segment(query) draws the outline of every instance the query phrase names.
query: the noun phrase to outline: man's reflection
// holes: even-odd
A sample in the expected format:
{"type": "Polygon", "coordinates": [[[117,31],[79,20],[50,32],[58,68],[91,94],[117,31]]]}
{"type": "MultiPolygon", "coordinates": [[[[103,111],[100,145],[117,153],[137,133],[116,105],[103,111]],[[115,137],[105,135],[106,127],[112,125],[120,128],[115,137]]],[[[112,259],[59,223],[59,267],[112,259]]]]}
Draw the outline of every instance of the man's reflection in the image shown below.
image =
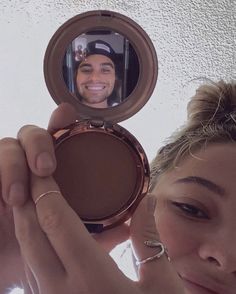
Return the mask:
{"type": "Polygon", "coordinates": [[[101,40],[98,40],[88,43],[85,55],[78,64],[76,70],[76,74],[75,79],[77,90],[77,95],[83,103],[89,106],[97,108],[105,108],[109,106],[113,106],[115,105],[110,105],[109,100],[111,101],[111,97],[115,95],[116,69],[116,54],[112,48],[109,44],[101,40]]]}

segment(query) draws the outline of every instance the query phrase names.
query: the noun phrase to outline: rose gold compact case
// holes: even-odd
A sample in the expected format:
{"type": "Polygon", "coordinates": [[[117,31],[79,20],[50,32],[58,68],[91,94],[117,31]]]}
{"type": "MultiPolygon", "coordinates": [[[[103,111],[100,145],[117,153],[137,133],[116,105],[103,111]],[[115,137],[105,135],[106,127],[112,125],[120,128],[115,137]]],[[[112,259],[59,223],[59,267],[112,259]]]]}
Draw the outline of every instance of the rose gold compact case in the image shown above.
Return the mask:
{"type": "Polygon", "coordinates": [[[64,102],[71,103],[78,112],[79,121],[54,133],[57,168],[54,176],[64,196],[91,232],[100,232],[128,220],[141,200],[147,192],[149,183],[149,164],[143,148],[134,136],[124,128],[117,124],[132,116],[142,108],[150,97],[156,84],[158,69],[156,53],[150,38],[140,26],[128,17],[112,11],[91,11],[76,16],[69,20],[58,29],[50,41],[46,51],[44,62],[44,71],[46,83],[50,94],[57,104],[64,102]]]}

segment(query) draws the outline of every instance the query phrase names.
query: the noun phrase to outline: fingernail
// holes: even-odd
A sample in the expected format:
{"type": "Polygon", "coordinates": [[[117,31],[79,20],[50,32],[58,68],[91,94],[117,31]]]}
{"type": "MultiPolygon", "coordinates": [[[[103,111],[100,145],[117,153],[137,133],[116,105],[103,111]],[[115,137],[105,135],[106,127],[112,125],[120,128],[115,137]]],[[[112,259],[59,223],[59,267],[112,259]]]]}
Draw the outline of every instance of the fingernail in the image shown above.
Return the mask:
{"type": "Polygon", "coordinates": [[[149,195],[147,199],[147,208],[148,212],[152,213],[153,215],[155,210],[156,207],[156,204],[157,200],[156,202],[156,197],[152,195],[149,195]]]}
{"type": "Polygon", "coordinates": [[[42,153],[38,155],[36,162],[36,167],[38,170],[53,169],[55,165],[54,162],[54,161],[50,153],[46,152],[42,152],[42,153]]]}
{"type": "Polygon", "coordinates": [[[24,185],[20,182],[15,182],[17,183],[13,183],[10,187],[8,198],[8,200],[9,204],[14,205],[16,205],[24,203],[25,197],[26,197],[25,192],[24,185]]]}

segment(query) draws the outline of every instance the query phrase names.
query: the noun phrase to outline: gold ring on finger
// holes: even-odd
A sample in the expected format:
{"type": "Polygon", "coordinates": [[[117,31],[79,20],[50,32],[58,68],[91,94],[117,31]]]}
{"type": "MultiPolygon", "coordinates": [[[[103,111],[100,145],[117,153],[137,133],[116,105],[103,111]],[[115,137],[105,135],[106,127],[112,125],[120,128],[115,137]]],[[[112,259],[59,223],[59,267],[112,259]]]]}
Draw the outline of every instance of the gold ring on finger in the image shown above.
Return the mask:
{"type": "Polygon", "coordinates": [[[61,192],[56,190],[52,190],[48,191],[39,195],[34,202],[35,202],[35,205],[39,204],[38,203],[42,198],[51,194],[60,194],[61,196],[61,192]]]}

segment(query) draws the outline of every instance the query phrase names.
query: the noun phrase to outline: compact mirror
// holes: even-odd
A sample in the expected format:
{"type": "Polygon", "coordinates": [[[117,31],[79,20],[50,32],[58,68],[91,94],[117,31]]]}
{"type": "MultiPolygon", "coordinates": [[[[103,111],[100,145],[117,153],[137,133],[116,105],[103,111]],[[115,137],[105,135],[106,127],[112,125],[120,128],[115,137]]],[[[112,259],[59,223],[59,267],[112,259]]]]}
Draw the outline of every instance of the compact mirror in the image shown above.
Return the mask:
{"type": "Polygon", "coordinates": [[[57,104],[64,102],[71,103],[77,111],[80,120],[69,126],[57,131],[53,135],[55,143],[55,151],[57,159],[57,167],[54,176],[64,196],[91,232],[99,232],[112,227],[127,220],[131,216],[138,204],[148,191],[149,179],[149,166],[147,157],[142,147],[135,137],[124,128],[117,124],[133,115],[143,107],[150,97],[156,84],[158,69],[156,53],[153,44],[144,30],[135,22],[129,18],[116,12],[99,10],[80,14],[69,20],[58,29],[50,41],[45,54],[44,65],[45,82],[52,97],[57,104]]]}

